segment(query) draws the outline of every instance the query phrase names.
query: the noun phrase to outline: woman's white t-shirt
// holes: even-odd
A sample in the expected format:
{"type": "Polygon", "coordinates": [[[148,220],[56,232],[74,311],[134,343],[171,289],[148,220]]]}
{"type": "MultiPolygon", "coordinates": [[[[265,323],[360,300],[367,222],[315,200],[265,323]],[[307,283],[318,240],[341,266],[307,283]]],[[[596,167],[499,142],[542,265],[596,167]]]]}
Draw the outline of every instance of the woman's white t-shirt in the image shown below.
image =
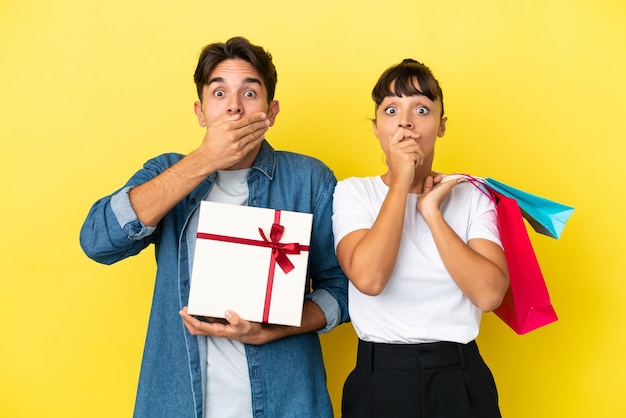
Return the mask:
{"type": "MultiPolygon", "coordinates": [[[[463,294],[446,269],[440,257],[428,226],[415,207],[420,194],[408,194],[402,238],[395,268],[385,289],[378,296],[369,296],[359,292],[350,282],[349,287],[349,310],[352,323],[359,338],[371,342],[414,344],[441,341],[467,343],[475,339],[478,334],[482,311],[463,294]]],[[[338,183],[334,193],[333,228],[336,247],[343,237],[358,229],[371,229],[389,189],[379,176],[363,178],[349,178],[338,183]]],[[[445,220],[464,242],[478,238],[490,240],[501,246],[494,203],[485,194],[469,183],[462,183],[455,186],[441,208],[445,220]]]]}

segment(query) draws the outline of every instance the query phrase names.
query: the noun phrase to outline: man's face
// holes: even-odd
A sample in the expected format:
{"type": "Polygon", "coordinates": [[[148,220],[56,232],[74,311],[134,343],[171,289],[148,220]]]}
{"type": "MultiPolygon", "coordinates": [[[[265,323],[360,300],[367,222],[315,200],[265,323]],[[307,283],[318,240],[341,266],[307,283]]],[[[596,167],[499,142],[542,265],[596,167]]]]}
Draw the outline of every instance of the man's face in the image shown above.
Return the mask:
{"type": "Polygon", "coordinates": [[[208,84],[203,87],[202,102],[195,102],[195,111],[201,126],[206,127],[225,114],[238,114],[242,116],[265,111],[272,127],[278,110],[278,101],[273,101],[268,104],[266,87],[261,77],[253,66],[245,60],[239,59],[228,59],[220,63],[215,67],[210,75],[208,84]]]}

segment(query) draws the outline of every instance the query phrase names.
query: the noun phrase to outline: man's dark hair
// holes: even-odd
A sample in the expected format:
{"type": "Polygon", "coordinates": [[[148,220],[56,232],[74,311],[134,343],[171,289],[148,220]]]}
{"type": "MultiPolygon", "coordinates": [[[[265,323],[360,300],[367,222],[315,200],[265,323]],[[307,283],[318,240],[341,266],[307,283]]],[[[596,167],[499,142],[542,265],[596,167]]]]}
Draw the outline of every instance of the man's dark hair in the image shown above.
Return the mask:
{"type": "Polygon", "coordinates": [[[202,101],[202,93],[204,85],[208,84],[210,75],[216,66],[223,61],[231,59],[241,59],[246,61],[252,65],[262,78],[267,91],[268,103],[274,99],[275,90],[277,82],[277,74],[276,69],[273,63],[271,54],[263,49],[262,47],[251,44],[246,38],[240,37],[234,37],[223,43],[215,43],[207,45],[202,49],[194,75],[194,79],[196,86],[199,99],[202,101]]]}

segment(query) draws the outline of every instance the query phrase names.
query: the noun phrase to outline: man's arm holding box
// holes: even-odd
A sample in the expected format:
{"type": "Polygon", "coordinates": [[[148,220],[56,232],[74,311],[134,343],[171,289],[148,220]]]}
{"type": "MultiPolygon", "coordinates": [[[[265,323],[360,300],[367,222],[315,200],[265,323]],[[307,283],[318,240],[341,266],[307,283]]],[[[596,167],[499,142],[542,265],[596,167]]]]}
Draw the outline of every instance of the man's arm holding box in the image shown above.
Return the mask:
{"type": "Polygon", "coordinates": [[[264,344],[287,336],[312,332],[322,329],[326,326],[326,321],[325,316],[321,309],[312,301],[306,300],[303,307],[302,322],[300,327],[269,324],[265,324],[243,320],[234,312],[228,310],[225,314],[228,324],[221,321],[211,322],[202,321],[187,313],[187,307],[184,307],[180,312],[183,321],[189,332],[193,335],[202,335],[232,339],[249,344],[264,344]]]}
{"type": "Polygon", "coordinates": [[[234,312],[230,311],[225,313],[228,323],[223,321],[205,322],[187,314],[187,307],[183,308],[180,313],[189,332],[194,335],[207,335],[234,339],[244,343],[255,344],[263,344],[287,336],[312,332],[328,332],[338,325],[348,320],[347,291],[347,280],[336,259],[332,231],[332,196],[336,182],[334,175],[329,170],[313,206],[316,210],[314,211],[309,261],[309,275],[312,292],[306,295],[303,308],[301,327],[265,324],[243,320],[234,312]]]}

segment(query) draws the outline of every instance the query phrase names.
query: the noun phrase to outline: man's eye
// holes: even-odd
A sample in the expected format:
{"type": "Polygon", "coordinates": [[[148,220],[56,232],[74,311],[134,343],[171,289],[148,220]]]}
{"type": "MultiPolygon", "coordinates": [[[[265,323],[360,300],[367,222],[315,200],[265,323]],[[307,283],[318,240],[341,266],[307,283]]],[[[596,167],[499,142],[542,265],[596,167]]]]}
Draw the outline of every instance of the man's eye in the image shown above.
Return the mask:
{"type": "Polygon", "coordinates": [[[246,91],[244,94],[245,97],[252,98],[256,97],[256,92],[254,91],[246,91]]]}
{"type": "Polygon", "coordinates": [[[220,90],[215,90],[213,93],[213,95],[217,97],[221,97],[225,95],[224,91],[220,90]]]}
{"type": "Polygon", "coordinates": [[[385,114],[392,115],[396,113],[397,112],[396,108],[392,107],[388,107],[384,109],[385,114]]]}
{"type": "Polygon", "coordinates": [[[419,114],[427,114],[429,113],[429,109],[423,106],[421,106],[417,108],[416,112],[419,114]]]}

